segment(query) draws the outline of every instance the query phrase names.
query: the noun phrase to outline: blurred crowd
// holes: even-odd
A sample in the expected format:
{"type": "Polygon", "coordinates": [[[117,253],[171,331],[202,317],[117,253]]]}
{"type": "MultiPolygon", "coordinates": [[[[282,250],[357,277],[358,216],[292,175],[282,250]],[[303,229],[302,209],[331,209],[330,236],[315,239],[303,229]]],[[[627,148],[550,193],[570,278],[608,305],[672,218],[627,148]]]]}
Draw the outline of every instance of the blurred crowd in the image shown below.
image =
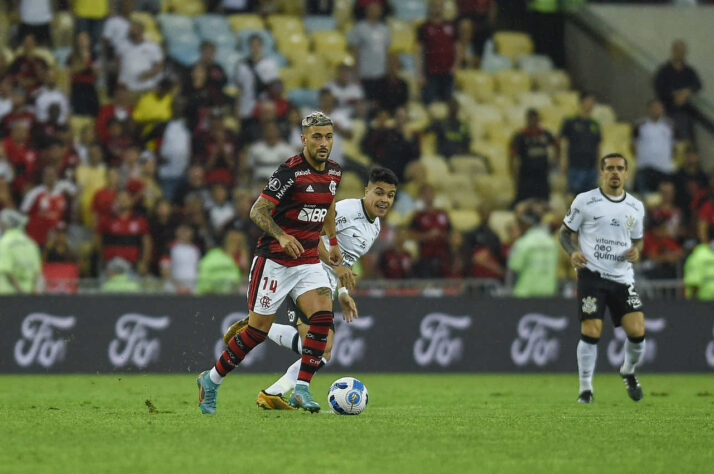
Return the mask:
{"type": "MultiPolygon", "coordinates": [[[[332,156],[355,180],[345,180],[337,198],[358,197],[370,164],[391,167],[403,181],[395,207],[373,252],[361,262],[362,276],[370,278],[489,278],[505,281],[528,266],[528,250],[511,257],[520,240],[556,232],[568,203],[550,195],[566,175],[562,197],[596,187],[602,129],[592,113],[596,98],[584,92],[577,100],[577,114],[564,120],[557,131],[542,126],[538,107],[529,107],[523,117],[524,126],[508,136],[508,155],[499,160],[474,151],[477,139],[465,115],[455,76],[482,67],[498,20],[496,1],[424,2],[426,20],[414,27],[413,78],[407,78],[405,56],[393,53],[387,19],[396,12],[394,0],[355,0],[349,13],[352,27],[345,33],[349,54],[337,58],[324,83],[313,84],[314,103],[289,94],[285,86],[296,68],[269,47],[270,37],[255,31],[245,37],[244,54],[227,69],[216,43],[203,39],[192,61],[183,60],[149,35],[145,15],[153,18],[171,2],[144,0],[14,0],[3,14],[9,20],[11,45],[0,56],[0,209],[16,209],[27,217],[26,233],[39,247],[50,291],[73,291],[63,281],[74,278],[101,278],[109,292],[140,289],[132,275],[155,276],[163,290],[184,293],[232,292],[245,280],[259,231],[249,219],[250,208],[274,168],[301,149],[300,120],[305,113],[318,108],[333,118],[336,133],[332,156]],[[492,199],[479,199],[468,212],[456,212],[424,155],[426,146],[451,167],[461,158],[464,169],[488,176],[496,168],[507,169],[513,190],[490,190],[492,199]],[[74,25],[71,50],[62,56],[54,49],[56,14],[69,13],[74,25]],[[415,98],[431,112],[422,121],[410,106],[415,98]],[[445,2],[453,11],[450,20],[445,18],[445,2]]],[[[659,97],[648,103],[644,119],[632,126],[636,173],[633,189],[646,199],[649,210],[642,271],[648,278],[681,278],[684,259],[699,243],[708,244],[714,224],[713,180],[702,171],[688,112],[688,99],[701,87],[695,72],[686,63],[686,45],[678,41],[656,80],[659,97]]],[[[222,15],[280,15],[286,1],[216,0],[201,4],[203,11],[222,15]]],[[[304,15],[332,17],[338,1],[293,1],[304,15]]],[[[563,253],[553,249],[552,281],[573,276],[563,253]]],[[[549,284],[530,295],[556,291],[549,284]]]]}

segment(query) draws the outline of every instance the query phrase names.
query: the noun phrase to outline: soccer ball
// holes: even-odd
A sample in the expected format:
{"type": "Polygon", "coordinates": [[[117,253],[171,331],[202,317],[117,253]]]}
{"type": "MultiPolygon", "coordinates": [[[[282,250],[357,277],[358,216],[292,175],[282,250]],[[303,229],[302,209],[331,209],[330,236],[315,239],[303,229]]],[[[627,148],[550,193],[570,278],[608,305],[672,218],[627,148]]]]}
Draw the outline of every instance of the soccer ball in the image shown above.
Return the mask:
{"type": "Polygon", "coordinates": [[[334,412],[341,415],[358,415],[363,411],[368,402],[368,392],[363,383],[356,379],[351,377],[344,377],[334,381],[328,392],[328,403],[334,412]]]}

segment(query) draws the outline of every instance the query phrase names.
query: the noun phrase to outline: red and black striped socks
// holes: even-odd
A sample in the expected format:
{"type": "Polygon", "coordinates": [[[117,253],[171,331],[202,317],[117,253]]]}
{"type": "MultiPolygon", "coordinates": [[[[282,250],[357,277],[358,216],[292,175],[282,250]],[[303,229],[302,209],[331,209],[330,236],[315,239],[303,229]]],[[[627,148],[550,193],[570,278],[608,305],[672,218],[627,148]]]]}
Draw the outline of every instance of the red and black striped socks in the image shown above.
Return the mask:
{"type": "Polygon", "coordinates": [[[333,311],[320,311],[313,314],[309,319],[310,325],[303,344],[301,364],[297,383],[300,384],[308,385],[316,372],[322,366],[322,357],[326,347],[330,328],[333,321],[333,311]]]}
{"type": "Polygon", "coordinates": [[[259,330],[249,325],[249,326],[232,338],[215,365],[215,369],[221,377],[224,377],[239,364],[251,350],[266,339],[267,333],[259,330]]]}

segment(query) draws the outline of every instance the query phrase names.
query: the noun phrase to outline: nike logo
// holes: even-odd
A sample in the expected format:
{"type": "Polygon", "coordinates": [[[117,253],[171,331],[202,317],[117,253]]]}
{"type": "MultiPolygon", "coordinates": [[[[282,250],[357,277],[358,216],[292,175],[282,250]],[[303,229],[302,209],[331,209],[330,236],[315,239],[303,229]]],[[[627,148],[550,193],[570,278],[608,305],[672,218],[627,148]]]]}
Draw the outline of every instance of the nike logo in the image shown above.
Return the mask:
{"type": "Polygon", "coordinates": [[[593,220],[597,220],[605,216],[596,216],[598,217],[593,217],[593,220]]]}

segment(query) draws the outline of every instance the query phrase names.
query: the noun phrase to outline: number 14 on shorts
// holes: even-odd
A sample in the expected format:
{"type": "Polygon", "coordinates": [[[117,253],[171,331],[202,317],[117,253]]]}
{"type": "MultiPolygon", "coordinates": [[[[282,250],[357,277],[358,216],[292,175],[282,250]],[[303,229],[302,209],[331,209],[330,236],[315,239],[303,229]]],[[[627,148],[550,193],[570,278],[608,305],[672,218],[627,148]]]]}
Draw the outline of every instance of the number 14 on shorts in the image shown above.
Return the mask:
{"type": "Polygon", "coordinates": [[[268,289],[268,285],[271,292],[275,293],[277,289],[277,280],[271,280],[267,277],[263,277],[263,288],[261,289],[265,290],[268,289]]]}

